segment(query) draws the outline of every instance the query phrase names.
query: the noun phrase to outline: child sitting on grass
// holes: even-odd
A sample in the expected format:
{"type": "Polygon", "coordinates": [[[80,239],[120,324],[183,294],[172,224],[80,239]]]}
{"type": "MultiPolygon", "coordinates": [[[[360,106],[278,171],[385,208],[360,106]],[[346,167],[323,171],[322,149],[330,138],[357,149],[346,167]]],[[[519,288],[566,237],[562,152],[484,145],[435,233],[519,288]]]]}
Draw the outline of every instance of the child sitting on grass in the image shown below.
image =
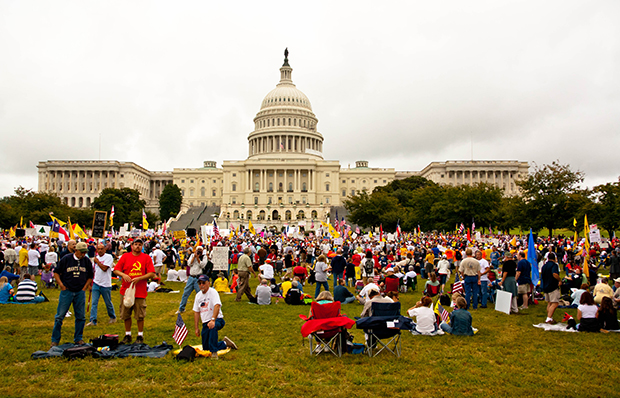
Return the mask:
{"type": "Polygon", "coordinates": [[[218,278],[214,281],[213,286],[215,290],[219,293],[225,293],[229,291],[228,288],[228,279],[224,277],[226,276],[221,271],[218,275],[218,278]]]}
{"type": "Polygon", "coordinates": [[[440,325],[441,329],[446,333],[455,335],[470,336],[474,336],[474,330],[472,327],[472,315],[466,310],[467,302],[464,297],[458,297],[456,300],[456,308],[450,315],[450,324],[443,322],[440,325]]]}

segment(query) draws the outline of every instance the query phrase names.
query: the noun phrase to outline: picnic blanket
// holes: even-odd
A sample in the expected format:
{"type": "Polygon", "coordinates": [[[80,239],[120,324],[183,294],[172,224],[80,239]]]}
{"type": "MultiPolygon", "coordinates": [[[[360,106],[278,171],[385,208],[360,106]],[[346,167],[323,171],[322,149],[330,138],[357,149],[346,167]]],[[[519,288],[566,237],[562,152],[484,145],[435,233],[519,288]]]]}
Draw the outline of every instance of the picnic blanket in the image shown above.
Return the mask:
{"type": "MultiPolygon", "coordinates": [[[[165,342],[161,342],[163,343],[152,347],[145,344],[139,344],[119,345],[115,350],[103,351],[97,351],[92,354],[93,357],[98,358],[122,358],[130,356],[138,357],[163,358],[173,347],[165,342]]],[[[51,347],[48,351],[36,351],[31,356],[32,359],[40,359],[57,357],[61,357],[64,351],[69,348],[78,346],[71,343],[67,343],[55,347],[51,347]]]]}

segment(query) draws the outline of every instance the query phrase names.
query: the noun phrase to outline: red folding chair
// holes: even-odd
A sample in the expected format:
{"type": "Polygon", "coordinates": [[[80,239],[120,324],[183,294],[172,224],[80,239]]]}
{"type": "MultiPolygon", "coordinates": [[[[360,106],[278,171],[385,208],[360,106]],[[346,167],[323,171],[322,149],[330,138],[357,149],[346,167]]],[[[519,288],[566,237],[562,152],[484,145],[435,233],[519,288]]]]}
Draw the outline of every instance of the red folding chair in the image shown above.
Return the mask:
{"type": "Polygon", "coordinates": [[[315,302],[311,302],[311,316],[307,317],[303,315],[298,316],[306,321],[302,327],[301,332],[303,337],[308,337],[310,349],[310,354],[315,356],[323,352],[329,352],[341,358],[343,350],[343,333],[354,325],[355,321],[340,313],[341,303],[337,302],[322,304],[315,302]]]}

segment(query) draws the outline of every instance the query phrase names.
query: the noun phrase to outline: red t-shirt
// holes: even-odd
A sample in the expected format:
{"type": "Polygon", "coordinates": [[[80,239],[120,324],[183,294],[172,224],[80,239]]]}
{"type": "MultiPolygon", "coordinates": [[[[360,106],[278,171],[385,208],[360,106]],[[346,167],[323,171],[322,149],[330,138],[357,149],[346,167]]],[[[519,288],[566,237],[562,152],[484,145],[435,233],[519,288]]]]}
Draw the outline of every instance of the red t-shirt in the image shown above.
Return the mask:
{"type": "MultiPolygon", "coordinates": [[[[145,253],[141,253],[137,257],[130,252],[122,255],[115,267],[114,270],[122,272],[133,278],[155,272],[153,263],[151,257],[145,253]]],[[[139,280],[135,285],[136,289],[135,298],[147,298],[147,279],[139,280]]],[[[120,291],[122,296],[130,285],[131,284],[123,280],[120,291]]]]}
{"type": "Polygon", "coordinates": [[[361,256],[358,254],[354,254],[352,257],[352,262],[356,267],[360,267],[359,266],[361,262],[361,256]]]}

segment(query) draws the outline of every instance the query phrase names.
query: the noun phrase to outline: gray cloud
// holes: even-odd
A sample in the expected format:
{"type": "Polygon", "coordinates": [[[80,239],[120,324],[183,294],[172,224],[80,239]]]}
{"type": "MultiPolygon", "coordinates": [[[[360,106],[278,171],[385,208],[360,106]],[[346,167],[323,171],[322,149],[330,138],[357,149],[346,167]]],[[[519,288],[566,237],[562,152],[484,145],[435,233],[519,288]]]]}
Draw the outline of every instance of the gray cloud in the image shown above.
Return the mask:
{"type": "Polygon", "coordinates": [[[272,2],[221,3],[193,2],[115,2],[97,3],[59,2],[0,2],[0,132],[3,144],[0,148],[0,196],[9,195],[16,185],[37,188],[36,162],[51,159],[98,159],[101,136],[101,158],[134,161],[151,170],[171,170],[175,167],[200,167],[203,160],[233,160],[247,157],[247,138],[263,98],[278,82],[283,48],[288,45],[295,84],[310,97],[324,139],[325,158],[341,160],[343,166],[363,158],[376,167],[393,167],[399,170],[419,170],[430,162],[471,158],[471,142],[475,159],[520,159],[545,164],[557,159],[587,173],[586,185],[616,180],[620,174],[620,118],[620,42],[620,4],[613,1],[590,3],[563,1],[535,2],[451,2],[431,3],[321,2],[296,4],[272,2]]]}

